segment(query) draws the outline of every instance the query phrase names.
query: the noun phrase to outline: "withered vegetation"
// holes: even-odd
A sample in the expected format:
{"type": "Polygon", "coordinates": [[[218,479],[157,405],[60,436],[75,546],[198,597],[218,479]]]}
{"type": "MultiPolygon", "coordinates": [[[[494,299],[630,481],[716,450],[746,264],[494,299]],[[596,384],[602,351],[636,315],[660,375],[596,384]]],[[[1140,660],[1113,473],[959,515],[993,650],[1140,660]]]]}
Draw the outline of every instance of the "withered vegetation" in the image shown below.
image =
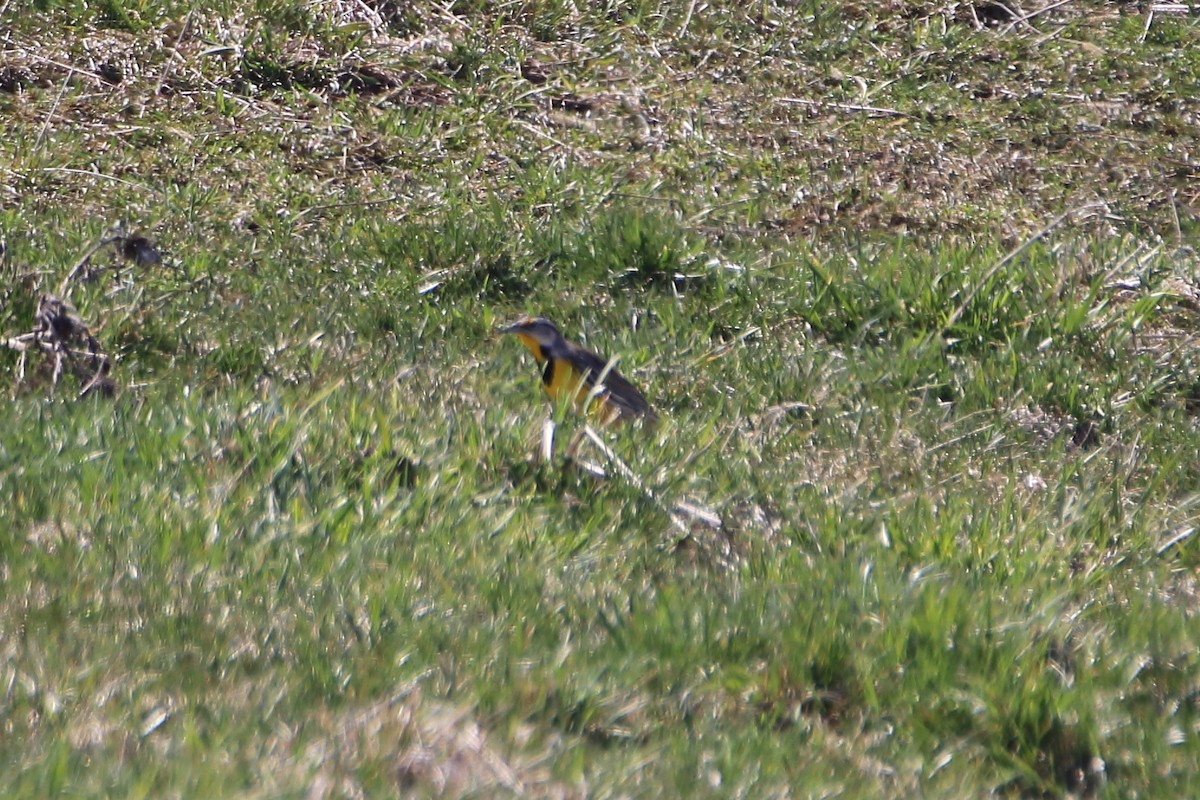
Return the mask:
{"type": "Polygon", "coordinates": [[[1200,19],[1176,3],[859,1],[278,0],[0,0],[0,389],[0,649],[0,783],[11,796],[494,797],[1172,797],[1200,781],[1200,493],[1200,105],[1200,19]],[[594,431],[545,402],[535,374],[494,337],[496,323],[520,313],[548,314],[588,348],[614,356],[663,417],[656,430],[594,431]],[[546,432],[585,443],[570,469],[546,432]]]}

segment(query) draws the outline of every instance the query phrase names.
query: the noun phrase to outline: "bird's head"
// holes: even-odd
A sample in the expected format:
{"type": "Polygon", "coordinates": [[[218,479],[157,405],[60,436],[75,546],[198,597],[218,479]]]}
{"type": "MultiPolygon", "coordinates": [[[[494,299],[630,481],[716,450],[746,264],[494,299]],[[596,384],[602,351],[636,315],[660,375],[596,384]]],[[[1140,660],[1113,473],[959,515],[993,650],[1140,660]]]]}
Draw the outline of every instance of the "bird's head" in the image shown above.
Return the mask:
{"type": "Polygon", "coordinates": [[[517,335],[524,345],[540,360],[548,353],[558,349],[563,341],[560,331],[554,323],[545,317],[537,316],[525,316],[498,329],[500,333],[517,335]]]}

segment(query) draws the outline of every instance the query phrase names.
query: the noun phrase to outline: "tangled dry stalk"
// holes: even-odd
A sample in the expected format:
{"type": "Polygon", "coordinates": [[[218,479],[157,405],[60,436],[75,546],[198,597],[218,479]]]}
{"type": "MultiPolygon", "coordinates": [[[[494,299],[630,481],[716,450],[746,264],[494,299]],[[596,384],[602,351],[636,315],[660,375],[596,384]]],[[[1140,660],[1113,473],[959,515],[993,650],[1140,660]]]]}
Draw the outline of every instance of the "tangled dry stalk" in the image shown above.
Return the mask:
{"type": "Polygon", "coordinates": [[[127,235],[120,225],[87,250],[62,280],[55,294],[44,293],[40,296],[32,331],[0,340],[0,344],[20,353],[16,373],[18,387],[25,381],[28,353],[40,352],[50,373],[51,386],[57,386],[65,369],[69,369],[79,382],[80,388],[77,397],[81,398],[97,393],[108,398],[115,394],[116,385],[110,376],[112,359],[65,295],[71,283],[89,264],[92,257],[105,246],[114,246],[122,256],[141,267],[161,263],[161,255],[148,239],[139,235],[127,235]]]}

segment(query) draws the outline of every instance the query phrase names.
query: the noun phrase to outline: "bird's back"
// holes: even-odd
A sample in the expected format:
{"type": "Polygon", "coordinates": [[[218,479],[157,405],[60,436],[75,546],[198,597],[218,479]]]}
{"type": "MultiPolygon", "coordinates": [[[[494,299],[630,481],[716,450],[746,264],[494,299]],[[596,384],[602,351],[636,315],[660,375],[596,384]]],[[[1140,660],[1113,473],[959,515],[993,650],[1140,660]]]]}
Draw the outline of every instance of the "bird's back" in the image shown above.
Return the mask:
{"type": "Polygon", "coordinates": [[[561,369],[562,376],[553,375],[551,381],[547,383],[547,391],[556,399],[571,391],[580,389],[573,401],[576,405],[581,405],[603,375],[603,390],[597,398],[611,410],[604,415],[624,419],[641,418],[654,423],[657,419],[657,415],[640,391],[627,380],[614,368],[610,368],[605,372],[608,362],[582,347],[567,342],[567,349],[561,360],[570,364],[570,375],[567,369],[561,369]]]}

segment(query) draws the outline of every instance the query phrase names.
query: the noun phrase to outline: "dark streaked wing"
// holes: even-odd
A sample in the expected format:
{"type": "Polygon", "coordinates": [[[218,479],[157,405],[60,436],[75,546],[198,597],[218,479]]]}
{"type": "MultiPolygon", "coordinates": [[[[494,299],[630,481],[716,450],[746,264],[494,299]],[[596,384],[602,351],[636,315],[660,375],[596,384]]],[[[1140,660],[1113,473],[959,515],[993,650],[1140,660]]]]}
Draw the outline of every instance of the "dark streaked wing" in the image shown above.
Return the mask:
{"type": "MultiPolygon", "coordinates": [[[[607,390],[604,397],[619,408],[623,416],[641,416],[653,422],[657,419],[657,415],[639,390],[614,369],[609,370],[602,380],[607,390]]],[[[569,352],[567,356],[578,369],[587,376],[585,382],[590,387],[594,387],[595,383],[604,372],[608,362],[580,346],[568,343],[569,352]]]]}

